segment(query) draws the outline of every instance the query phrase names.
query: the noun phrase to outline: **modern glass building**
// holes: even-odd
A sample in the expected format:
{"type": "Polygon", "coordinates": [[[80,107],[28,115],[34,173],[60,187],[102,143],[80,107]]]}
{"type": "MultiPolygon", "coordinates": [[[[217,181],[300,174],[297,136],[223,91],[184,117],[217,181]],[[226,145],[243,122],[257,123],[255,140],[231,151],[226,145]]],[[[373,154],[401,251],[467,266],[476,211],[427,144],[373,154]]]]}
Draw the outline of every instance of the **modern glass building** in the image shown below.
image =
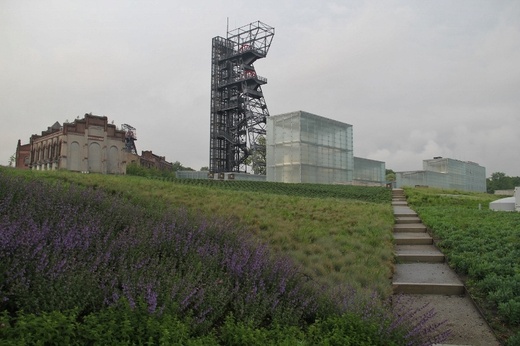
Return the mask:
{"type": "Polygon", "coordinates": [[[343,184],[377,186],[385,185],[385,162],[367,159],[353,156],[353,129],[352,125],[344,123],[302,111],[296,111],[279,115],[267,117],[264,159],[266,163],[266,175],[252,174],[233,172],[221,172],[217,173],[177,171],[177,178],[194,179],[268,181],[275,182],[298,183],[343,184]]]}
{"type": "Polygon", "coordinates": [[[482,192],[486,192],[486,175],[485,168],[473,162],[467,162],[454,159],[440,157],[429,160],[423,160],[423,171],[396,172],[396,183],[397,187],[412,186],[426,186],[467,191],[482,192]]]}
{"type": "Polygon", "coordinates": [[[267,118],[267,150],[266,154],[267,168],[267,181],[299,183],[348,183],[352,181],[354,169],[353,144],[353,131],[351,125],[302,111],[296,111],[267,118]]]}
{"type": "Polygon", "coordinates": [[[379,185],[384,184],[385,176],[385,162],[353,157],[353,129],[352,125],[344,123],[302,111],[297,111],[269,117],[267,121],[267,151],[266,155],[267,167],[267,181],[302,183],[347,184],[379,185]]]}

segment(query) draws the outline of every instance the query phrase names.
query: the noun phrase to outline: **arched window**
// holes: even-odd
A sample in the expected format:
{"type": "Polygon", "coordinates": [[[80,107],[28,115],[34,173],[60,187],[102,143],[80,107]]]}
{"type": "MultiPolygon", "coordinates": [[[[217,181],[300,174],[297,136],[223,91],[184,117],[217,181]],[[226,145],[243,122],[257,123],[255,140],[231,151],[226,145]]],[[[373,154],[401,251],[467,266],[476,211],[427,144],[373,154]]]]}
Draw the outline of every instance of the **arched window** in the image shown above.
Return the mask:
{"type": "Polygon", "coordinates": [[[89,145],[88,158],[89,171],[91,172],[102,173],[101,156],[101,147],[98,142],[94,142],[89,145]]]}
{"type": "Polygon", "coordinates": [[[108,151],[108,169],[107,173],[114,173],[112,174],[118,173],[119,152],[118,148],[115,146],[111,146],[109,150],[108,151]]]}
{"type": "Polygon", "coordinates": [[[30,162],[32,165],[32,163],[36,162],[36,151],[34,147],[32,148],[31,149],[30,162]]]}
{"type": "Polygon", "coordinates": [[[81,166],[80,147],[79,143],[75,141],[70,144],[70,148],[68,156],[69,168],[72,171],[80,171],[82,170],[81,166]]]}
{"type": "Polygon", "coordinates": [[[44,146],[44,155],[43,159],[46,160],[50,159],[49,158],[49,147],[48,143],[45,143],[44,146]]]}

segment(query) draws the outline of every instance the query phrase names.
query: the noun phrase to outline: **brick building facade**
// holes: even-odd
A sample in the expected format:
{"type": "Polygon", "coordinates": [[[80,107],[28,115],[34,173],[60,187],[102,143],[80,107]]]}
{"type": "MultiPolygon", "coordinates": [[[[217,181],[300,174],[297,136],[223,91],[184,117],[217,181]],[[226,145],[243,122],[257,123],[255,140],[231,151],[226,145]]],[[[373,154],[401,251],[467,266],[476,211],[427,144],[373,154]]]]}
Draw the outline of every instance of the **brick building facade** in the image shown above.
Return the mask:
{"type": "Polygon", "coordinates": [[[142,155],[140,157],[140,165],[149,168],[155,168],[161,170],[172,170],[173,168],[173,164],[169,162],[166,161],[164,156],[159,156],[155,154],[154,155],[152,151],[142,151],[142,155]]]}
{"type": "Polygon", "coordinates": [[[109,124],[107,116],[98,116],[86,113],[84,119],[77,119],[73,122],[61,125],[57,122],[39,135],[35,134],[31,136],[29,144],[21,145],[20,140],[16,154],[16,167],[37,170],[46,170],[63,169],[75,171],[116,174],[124,174],[126,170],[126,152],[123,153],[125,132],[117,129],[115,125],[109,124]]]}
{"type": "Polygon", "coordinates": [[[145,167],[161,169],[172,169],[172,163],[167,162],[165,158],[154,154],[150,151],[143,151],[141,157],[125,151],[125,138],[126,132],[109,123],[107,116],[98,116],[86,113],[83,119],[77,119],[73,122],[61,124],[57,122],[39,135],[32,135],[28,144],[22,145],[19,139],[16,151],[15,166],[21,169],[46,170],[64,169],[72,171],[108,174],[125,174],[127,163],[136,162],[145,167]]]}

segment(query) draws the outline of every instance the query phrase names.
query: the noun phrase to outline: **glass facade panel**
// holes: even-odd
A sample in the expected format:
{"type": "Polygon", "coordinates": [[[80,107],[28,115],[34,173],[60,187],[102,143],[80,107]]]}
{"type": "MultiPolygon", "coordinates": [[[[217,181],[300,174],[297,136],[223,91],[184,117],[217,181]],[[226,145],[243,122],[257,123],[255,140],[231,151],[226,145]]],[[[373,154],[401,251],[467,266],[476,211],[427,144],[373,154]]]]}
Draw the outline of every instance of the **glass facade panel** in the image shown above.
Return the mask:
{"type": "Polygon", "coordinates": [[[385,183],[386,176],[386,172],[385,163],[381,161],[372,160],[358,157],[354,157],[354,174],[353,179],[361,184],[372,184],[381,185],[385,183]]]}

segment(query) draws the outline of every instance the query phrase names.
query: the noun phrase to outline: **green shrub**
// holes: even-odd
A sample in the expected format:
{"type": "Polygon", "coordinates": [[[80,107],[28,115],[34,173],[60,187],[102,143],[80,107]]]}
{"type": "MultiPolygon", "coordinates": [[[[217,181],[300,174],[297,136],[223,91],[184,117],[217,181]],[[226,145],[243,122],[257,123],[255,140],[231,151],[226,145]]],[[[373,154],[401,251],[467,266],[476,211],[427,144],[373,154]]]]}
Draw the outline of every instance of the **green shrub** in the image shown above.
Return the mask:
{"type": "Polygon", "coordinates": [[[312,345],[334,345],[343,346],[382,345],[389,346],[402,344],[403,339],[396,338],[386,335],[382,335],[380,326],[377,322],[362,320],[359,315],[355,315],[350,313],[347,313],[341,316],[334,316],[318,321],[309,328],[309,343],[312,345]]]}
{"type": "Polygon", "coordinates": [[[215,337],[211,334],[203,336],[195,335],[188,321],[181,321],[173,315],[166,313],[159,315],[150,314],[147,310],[146,304],[141,303],[133,310],[126,301],[122,300],[118,305],[80,317],[77,310],[44,312],[40,314],[27,314],[20,312],[15,318],[10,318],[5,310],[0,316],[0,339],[2,339],[2,345],[139,345],[189,345],[193,346],[218,345],[215,337]]]}
{"type": "Polygon", "coordinates": [[[520,346],[520,331],[509,338],[506,344],[508,346],[520,346]]]}
{"type": "Polygon", "coordinates": [[[280,345],[286,345],[305,344],[305,334],[297,327],[274,325],[270,329],[258,328],[251,323],[246,321],[238,321],[231,315],[229,315],[220,329],[219,334],[219,340],[221,345],[234,346],[240,346],[244,345],[253,346],[280,345]]]}
{"type": "Polygon", "coordinates": [[[77,310],[70,310],[65,312],[54,311],[50,312],[45,312],[38,315],[34,314],[25,314],[21,311],[16,318],[9,318],[7,311],[1,312],[0,338],[3,345],[81,345],[77,339],[78,325],[75,320],[78,314],[77,310]]]}
{"type": "Polygon", "coordinates": [[[512,325],[520,325],[520,302],[517,297],[517,300],[511,299],[507,302],[501,303],[498,305],[498,309],[500,313],[504,318],[506,321],[512,325]]]}

